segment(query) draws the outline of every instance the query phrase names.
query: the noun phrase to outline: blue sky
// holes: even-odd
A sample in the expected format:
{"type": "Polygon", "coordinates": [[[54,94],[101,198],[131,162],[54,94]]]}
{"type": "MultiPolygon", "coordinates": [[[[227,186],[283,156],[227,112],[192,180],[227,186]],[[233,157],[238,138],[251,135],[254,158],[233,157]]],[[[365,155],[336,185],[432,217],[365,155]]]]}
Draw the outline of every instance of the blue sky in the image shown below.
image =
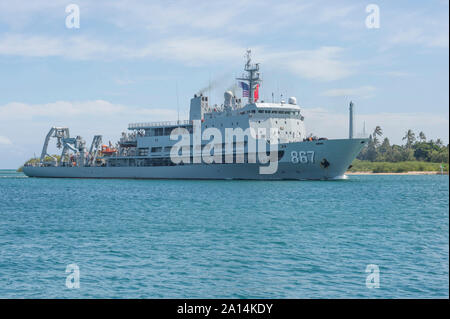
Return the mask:
{"type": "Polygon", "coordinates": [[[271,94],[296,97],[304,111],[307,130],[317,135],[338,138],[346,137],[348,101],[353,100],[356,106],[356,132],[361,133],[364,121],[368,132],[379,124],[392,142],[401,143],[402,134],[409,128],[426,133],[429,138],[440,138],[448,143],[449,67],[449,30],[448,1],[267,1],[260,0],[220,1],[61,1],[57,0],[13,1],[0,0],[0,168],[15,168],[35,153],[39,155],[46,131],[53,125],[69,126],[73,135],[82,135],[89,144],[93,135],[103,134],[105,140],[116,140],[129,123],[142,121],[175,120],[177,116],[177,87],[181,118],[186,117],[191,96],[210,82],[216,85],[209,91],[213,103],[222,103],[223,92],[234,83],[233,78],[241,73],[246,48],[252,49],[254,60],[260,62],[264,81],[261,90],[262,97],[271,101],[271,94]],[[67,14],[64,9],[72,2],[80,7],[80,29],[68,29],[65,24],[67,14]],[[380,7],[380,29],[366,28],[366,6],[373,3],[380,7]]]}

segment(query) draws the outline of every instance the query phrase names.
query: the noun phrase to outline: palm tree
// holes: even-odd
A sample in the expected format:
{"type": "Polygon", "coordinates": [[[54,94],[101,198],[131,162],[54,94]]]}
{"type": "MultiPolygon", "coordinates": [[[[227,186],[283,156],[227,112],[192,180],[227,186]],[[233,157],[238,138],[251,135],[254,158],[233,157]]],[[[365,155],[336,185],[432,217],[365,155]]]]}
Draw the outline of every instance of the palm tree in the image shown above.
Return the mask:
{"type": "Polygon", "coordinates": [[[402,140],[406,140],[406,146],[407,148],[411,148],[412,145],[415,141],[415,134],[411,129],[407,129],[409,130],[405,133],[405,135],[402,139],[402,140]]]}
{"type": "Polygon", "coordinates": [[[382,134],[382,130],[380,126],[376,126],[373,132],[373,143],[375,147],[379,147],[378,146],[380,143],[380,141],[378,137],[381,137],[383,133],[382,134]]]}
{"type": "Polygon", "coordinates": [[[376,137],[377,136],[381,137],[383,134],[382,130],[380,126],[376,126],[374,130],[373,135],[376,137]]]}
{"type": "Polygon", "coordinates": [[[426,137],[424,133],[421,131],[419,134],[419,139],[423,142],[427,141],[426,140],[426,137]]]}

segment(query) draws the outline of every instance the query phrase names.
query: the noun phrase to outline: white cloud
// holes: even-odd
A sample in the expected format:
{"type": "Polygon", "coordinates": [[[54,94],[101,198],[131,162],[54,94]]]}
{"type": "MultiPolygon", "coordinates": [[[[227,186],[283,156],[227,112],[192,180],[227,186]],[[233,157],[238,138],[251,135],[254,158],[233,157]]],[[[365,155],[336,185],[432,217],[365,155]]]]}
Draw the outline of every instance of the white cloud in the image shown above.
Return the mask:
{"type": "Polygon", "coordinates": [[[421,28],[415,27],[408,29],[399,31],[394,34],[388,38],[388,44],[393,45],[423,45],[429,47],[436,47],[449,48],[449,35],[448,31],[440,31],[439,33],[435,32],[434,33],[428,32],[421,28]]]}
{"type": "MultiPolygon", "coordinates": [[[[74,36],[65,38],[44,36],[32,36],[20,34],[6,34],[0,38],[0,55],[11,55],[33,57],[48,57],[57,56],[72,59],[84,60],[89,59],[95,60],[100,59],[124,59],[147,58],[177,61],[191,66],[205,65],[213,63],[232,63],[241,62],[246,47],[237,44],[225,38],[193,37],[181,37],[169,38],[149,43],[140,47],[129,47],[122,45],[108,43],[83,36],[74,36]]],[[[275,67],[280,67],[291,73],[305,78],[322,81],[332,81],[347,77],[355,72],[355,62],[349,63],[341,60],[342,53],[346,50],[338,47],[322,47],[310,50],[279,51],[268,47],[254,46],[253,50],[262,61],[266,61],[275,67]]]]}
{"type": "MultiPolygon", "coordinates": [[[[232,3],[226,0],[204,1],[189,0],[165,1],[148,1],[130,0],[125,2],[104,0],[91,1],[83,0],[77,0],[76,4],[80,5],[82,21],[100,21],[123,30],[146,30],[151,33],[172,34],[182,33],[187,36],[207,33],[209,31],[232,34],[245,34],[263,32],[268,28],[289,27],[289,20],[297,19],[317,23],[317,19],[310,14],[322,12],[322,23],[334,21],[329,18],[336,14],[341,17],[345,8],[335,7],[331,9],[323,3],[306,3],[298,1],[294,2],[287,0],[268,1],[252,0],[243,0],[232,3]]],[[[65,16],[64,8],[69,3],[61,0],[35,0],[25,5],[8,1],[0,0],[0,21],[7,25],[14,30],[20,30],[40,22],[39,17],[43,15],[54,20],[65,16]]]]}
{"type": "Polygon", "coordinates": [[[338,22],[339,22],[345,18],[352,12],[356,9],[355,6],[338,6],[340,7],[332,6],[327,6],[325,5],[323,9],[320,12],[319,10],[318,21],[322,23],[331,21],[338,22]]]}
{"type": "Polygon", "coordinates": [[[13,29],[21,29],[28,25],[32,24],[33,20],[43,16],[41,15],[46,15],[47,17],[52,16],[54,12],[60,10],[61,13],[64,13],[64,8],[69,2],[62,0],[39,0],[23,2],[16,1],[14,2],[6,0],[0,0],[0,21],[13,29]]]}
{"type": "Polygon", "coordinates": [[[220,38],[196,37],[176,37],[163,40],[159,42],[152,43],[136,51],[133,55],[136,57],[151,57],[168,60],[173,60],[185,63],[189,65],[200,65],[209,64],[213,62],[220,62],[237,60],[241,61],[245,47],[240,46],[226,39],[220,38]]]}
{"type": "Polygon", "coordinates": [[[413,75],[413,74],[409,72],[397,71],[389,71],[384,73],[384,74],[392,77],[408,77],[413,75]]]}
{"type": "Polygon", "coordinates": [[[343,96],[352,98],[357,97],[364,98],[368,98],[373,97],[376,90],[377,89],[373,86],[362,86],[364,87],[354,88],[347,88],[331,89],[326,91],[322,93],[322,95],[330,97],[338,97],[343,96]]]}
{"type": "Polygon", "coordinates": [[[0,39],[0,55],[20,56],[31,57],[63,57],[71,59],[83,60],[90,59],[107,59],[132,56],[135,53],[133,49],[118,45],[111,45],[107,43],[84,36],[58,37],[52,36],[29,35],[21,34],[4,34],[0,39]]]}
{"type": "Polygon", "coordinates": [[[0,37],[0,55],[10,55],[30,57],[52,57],[56,56],[65,58],[81,60],[122,59],[145,58],[154,58],[179,61],[189,64],[202,64],[214,61],[227,61],[242,57],[245,48],[234,44],[226,39],[201,37],[177,37],[164,39],[158,42],[154,41],[139,47],[134,47],[122,45],[115,43],[110,43],[84,36],[59,37],[51,36],[39,36],[19,34],[6,34],[0,37]]]}
{"type": "Polygon", "coordinates": [[[426,44],[431,47],[438,47],[445,48],[449,48],[449,34],[448,32],[446,33],[438,34],[427,38],[426,40],[426,44]]]}
{"type": "Polygon", "coordinates": [[[36,118],[46,118],[47,120],[56,119],[80,118],[85,117],[103,119],[107,119],[113,117],[126,115],[131,118],[138,118],[143,116],[154,117],[158,120],[168,118],[175,115],[173,110],[145,108],[139,107],[133,107],[115,104],[102,100],[96,100],[92,101],[73,102],[69,101],[59,101],[51,103],[41,104],[30,104],[15,102],[10,103],[0,106],[0,122],[8,122],[12,120],[19,120],[23,122],[25,120],[32,120],[36,118]]]}
{"type": "Polygon", "coordinates": [[[12,143],[10,139],[5,136],[1,136],[0,134],[0,145],[11,145],[12,143]]]}
{"type": "Polygon", "coordinates": [[[144,28],[150,31],[155,31],[163,33],[170,33],[191,31],[189,36],[203,34],[209,30],[218,33],[232,35],[254,34],[281,28],[291,28],[293,22],[300,20],[304,23],[315,25],[329,23],[337,25],[350,13],[353,7],[344,7],[332,6],[326,3],[314,3],[303,1],[278,0],[274,1],[248,0],[243,0],[231,3],[227,0],[204,1],[181,0],[177,1],[153,1],[101,2],[101,7],[111,11],[106,15],[112,23],[122,28],[144,28]]]}
{"type": "Polygon", "coordinates": [[[0,54],[5,55],[32,56],[53,56],[62,54],[62,46],[59,39],[52,38],[40,36],[26,36],[19,34],[9,34],[3,35],[0,39],[0,54]]]}
{"type": "Polygon", "coordinates": [[[180,27],[186,28],[201,29],[206,28],[213,29],[226,27],[237,16],[242,12],[239,9],[247,4],[246,2],[238,3],[231,5],[226,1],[215,1],[211,2],[207,1],[194,1],[178,1],[174,2],[170,1],[154,1],[148,2],[138,1],[116,2],[107,1],[102,3],[101,7],[107,10],[110,9],[110,21],[120,27],[127,28],[134,26],[144,27],[149,30],[161,32],[168,32],[180,27]]]}
{"type": "Polygon", "coordinates": [[[262,61],[268,61],[268,63],[274,66],[282,66],[285,70],[305,78],[322,81],[332,81],[341,79],[349,76],[355,73],[356,62],[349,63],[349,62],[342,61],[341,55],[345,50],[339,47],[329,47],[325,46],[317,49],[308,50],[273,52],[262,52],[262,61]]]}

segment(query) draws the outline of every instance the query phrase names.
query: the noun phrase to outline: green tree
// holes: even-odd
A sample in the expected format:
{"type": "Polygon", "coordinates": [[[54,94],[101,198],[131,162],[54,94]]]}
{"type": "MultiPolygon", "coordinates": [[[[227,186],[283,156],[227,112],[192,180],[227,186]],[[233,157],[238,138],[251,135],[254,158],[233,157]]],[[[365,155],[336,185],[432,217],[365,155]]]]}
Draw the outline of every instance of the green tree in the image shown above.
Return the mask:
{"type": "MultiPolygon", "coordinates": [[[[405,145],[391,145],[389,139],[386,137],[380,142],[383,133],[380,126],[376,126],[369,138],[367,145],[359,154],[357,159],[364,161],[379,162],[407,162],[422,161],[438,163],[448,163],[449,159],[448,145],[444,146],[441,139],[431,140],[427,141],[425,133],[420,131],[417,140],[415,134],[410,128],[401,140],[406,141],[405,145]]],[[[422,163],[418,163],[418,165],[425,165],[422,163]]]]}
{"type": "Polygon", "coordinates": [[[385,137],[380,147],[379,151],[382,153],[388,153],[391,149],[391,147],[389,139],[386,137],[385,137]]]}
{"type": "Polygon", "coordinates": [[[374,137],[379,136],[380,138],[383,134],[382,130],[380,126],[376,126],[373,133],[374,137]]]}
{"type": "Polygon", "coordinates": [[[365,160],[374,161],[376,160],[377,154],[377,149],[376,149],[378,141],[377,141],[376,137],[372,137],[372,135],[370,135],[369,138],[369,140],[367,148],[365,155],[365,160]]]}
{"type": "Polygon", "coordinates": [[[432,149],[430,145],[427,143],[423,142],[419,142],[414,145],[414,158],[420,161],[428,161],[431,154],[432,149]]]}
{"type": "Polygon", "coordinates": [[[438,151],[439,150],[433,150],[430,155],[430,161],[436,163],[448,163],[449,161],[449,154],[448,147],[443,147],[443,148],[438,151]]]}
{"type": "Polygon", "coordinates": [[[408,130],[405,134],[405,135],[402,139],[402,140],[406,140],[406,146],[407,148],[411,148],[415,141],[416,140],[414,132],[410,129],[408,129],[408,130]]]}
{"type": "Polygon", "coordinates": [[[402,157],[401,161],[413,161],[417,159],[414,156],[414,150],[411,148],[402,148],[402,157]]]}
{"type": "Polygon", "coordinates": [[[386,136],[383,141],[377,150],[377,161],[387,161],[391,152],[392,152],[390,142],[388,138],[386,136]]]}
{"type": "Polygon", "coordinates": [[[387,161],[392,162],[399,162],[404,160],[406,154],[406,150],[402,147],[398,145],[392,145],[391,147],[391,151],[387,154],[386,159],[387,161]]]}
{"type": "Polygon", "coordinates": [[[438,147],[442,148],[444,146],[442,140],[439,138],[438,138],[435,143],[438,147]]]}
{"type": "Polygon", "coordinates": [[[420,141],[425,142],[426,141],[426,137],[424,133],[422,131],[419,133],[419,137],[420,141]]]}
{"type": "Polygon", "coordinates": [[[380,126],[376,126],[373,133],[374,141],[375,146],[377,147],[379,144],[379,139],[377,138],[381,138],[383,134],[382,130],[380,126]]]}

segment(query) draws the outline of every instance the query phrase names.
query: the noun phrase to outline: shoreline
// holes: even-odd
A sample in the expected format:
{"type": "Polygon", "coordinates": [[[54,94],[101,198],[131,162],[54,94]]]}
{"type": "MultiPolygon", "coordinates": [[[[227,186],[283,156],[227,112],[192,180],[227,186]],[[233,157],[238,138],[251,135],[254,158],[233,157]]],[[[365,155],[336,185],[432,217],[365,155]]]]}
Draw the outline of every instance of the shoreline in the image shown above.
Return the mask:
{"type": "MultiPolygon", "coordinates": [[[[414,171],[395,173],[397,172],[383,172],[377,173],[364,171],[358,172],[352,172],[348,171],[344,174],[347,175],[441,175],[441,172],[433,171],[414,171]]],[[[448,172],[443,172],[443,175],[448,175],[448,172]]]]}

